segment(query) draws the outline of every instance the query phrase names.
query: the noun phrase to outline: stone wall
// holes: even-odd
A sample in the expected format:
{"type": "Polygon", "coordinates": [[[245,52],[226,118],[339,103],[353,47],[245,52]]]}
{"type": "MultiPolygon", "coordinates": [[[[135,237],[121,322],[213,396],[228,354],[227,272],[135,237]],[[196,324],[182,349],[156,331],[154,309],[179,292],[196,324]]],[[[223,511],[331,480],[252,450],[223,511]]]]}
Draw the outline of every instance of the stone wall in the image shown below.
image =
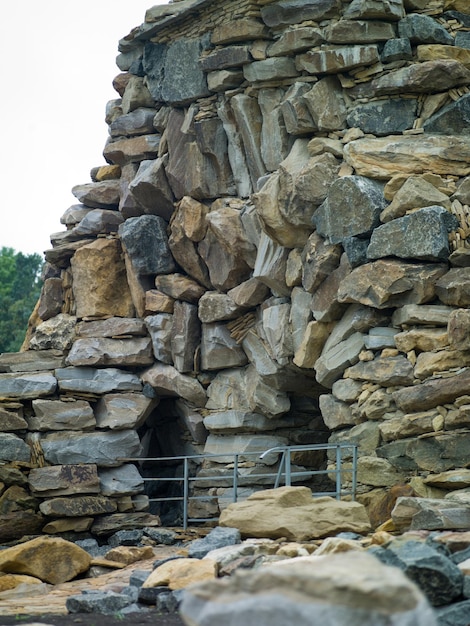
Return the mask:
{"type": "MultiPolygon", "coordinates": [[[[46,252],[45,284],[22,353],[0,355],[0,390],[3,431],[0,435],[2,538],[38,531],[110,533],[116,527],[157,523],[150,513],[141,475],[151,475],[155,468],[119,460],[141,456],[262,451],[275,445],[351,441],[359,444],[358,476],[360,497],[374,513],[394,485],[407,484],[419,495],[440,496],[457,485],[441,473],[467,466],[470,435],[470,292],[470,11],[465,0],[184,0],[148,9],[145,23],[119,42],[118,74],[113,83],[119,96],[105,108],[110,137],[104,148],[105,165],[92,168],[91,181],[72,189],[78,202],[61,216],[65,231],[51,235],[52,248],[46,252]]],[[[262,467],[247,461],[241,471],[246,489],[260,489],[262,467]]],[[[228,490],[215,483],[208,488],[205,510],[216,514],[228,490]]],[[[301,467],[327,467],[328,458],[298,454],[295,461],[301,467]]]]}

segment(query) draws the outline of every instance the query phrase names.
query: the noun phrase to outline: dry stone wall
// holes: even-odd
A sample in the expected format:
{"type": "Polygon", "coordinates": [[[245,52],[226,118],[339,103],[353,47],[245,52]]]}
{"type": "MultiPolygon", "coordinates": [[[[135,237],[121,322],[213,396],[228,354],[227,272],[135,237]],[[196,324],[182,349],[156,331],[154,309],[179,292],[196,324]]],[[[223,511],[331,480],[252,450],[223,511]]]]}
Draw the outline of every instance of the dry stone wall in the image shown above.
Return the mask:
{"type": "MultiPolygon", "coordinates": [[[[119,97],[106,105],[109,138],[104,148],[105,164],[92,169],[90,182],[73,187],[77,202],[61,218],[65,231],[51,235],[41,297],[32,318],[23,353],[0,355],[1,432],[0,437],[1,537],[10,538],[34,532],[90,531],[102,535],[118,528],[159,523],[149,509],[143,479],[153,468],[120,460],[142,456],[262,451],[275,445],[332,442],[357,442],[359,495],[377,521],[392,486],[408,485],[408,493],[440,497],[467,484],[452,479],[467,464],[470,435],[470,240],[470,11],[466,0],[182,0],[148,9],[144,23],[119,42],[118,73],[113,83],[119,97]]],[[[198,512],[217,514],[229,494],[223,480],[204,489],[198,512]]],[[[261,487],[263,467],[249,460],[239,469],[246,492],[261,487]]],[[[298,466],[321,468],[333,461],[318,455],[296,455],[298,466]]],[[[209,466],[194,468],[202,476],[209,466]]]]}

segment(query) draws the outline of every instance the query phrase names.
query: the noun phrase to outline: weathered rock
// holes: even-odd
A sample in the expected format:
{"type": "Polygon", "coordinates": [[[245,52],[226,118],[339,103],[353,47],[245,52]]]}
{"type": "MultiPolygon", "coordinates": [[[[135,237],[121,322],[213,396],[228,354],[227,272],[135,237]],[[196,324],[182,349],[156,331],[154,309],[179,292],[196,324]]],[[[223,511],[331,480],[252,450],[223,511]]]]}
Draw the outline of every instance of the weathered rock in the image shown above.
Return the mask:
{"type": "Polygon", "coordinates": [[[59,278],[50,278],[45,280],[41,292],[38,313],[40,319],[44,321],[57,315],[62,312],[63,298],[62,280],[59,278]]]}
{"type": "Polygon", "coordinates": [[[30,399],[48,396],[53,394],[57,386],[57,379],[49,372],[33,372],[31,373],[10,373],[0,374],[0,396],[7,398],[18,397],[25,399],[30,399]]]}
{"type": "Polygon", "coordinates": [[[347,122],[350,127],[358,127],[365,133],[369,133],[379,136],[392,134],[396,134],[405,130],[412,128],[416,115],[416,102],[411,99],[396,98],[398,99],[382,100],[357,106],[348,113],[347,122]]]}
{"type": "Polygon", "coordinates": [[[429,89],[429,83],[433,85],[433,91],[442,91],[470,83],[470,71],[460,62],[453,60],[438,60],[434,61],[426,61],[393,71],[372,81],[371,88],[376,96],[404,93],[427,93],[429,89]]]}
{"type": "Polygon", "coordinates": [[[70,495],[80,493],[99,493],[100,489],[96,465],[91,464],[89,465],[60,465],[38,468],[32,468],[28,476],[28,482],[33,494],[45,497],[70,495]]]}
{"type": "Polygon", "coordinates": [[[245,79],[251,82],[266,81],[275,80],[297,76],[298,74],[294,60],[287,57],[274,57],[259,61],[255,61],[244,66],[243,71],[245,79]]]}
{"type": "MultiPolygon", "coordinates": [[[[419,305],[409,304],[396,309],[392,317],[392,325],[396,327],[419,326],[431,326],[438,327],[447,326],[449,317],[453,310],[451,306],[435,305],[419,305]]],[[[431,327],[425,330],[432,330],[431,327]]]]}
{"type": "Polygon", "coordinates": [[[324,39],[320,30],[310,27],[299,27],[284,31],[281,36],[270,45],[267,51],[268,56],[282,56],[294,52],[298,52],[310,49],[322,43],[324,39]]]}
{"type": "Polygon", "coordinates": [[[206,402],[206,394],[202,386],[197,380],[178,372],[172,365],[157,364],[145,371],[142,377],[142,381],[149,384],[152,387],[163,397],[180,397],[193,403],[197,406],[204,406],[206,402]]]}
{"type": "Polygon", "coordinates": [[[246,501],[232,504],[222,512],[219,522],[221,526],[238,528],[243,536],[276,538],[281,536],[296,540],[303,540],[321,537],[340,531],[367,532],[369,522],[364,508],[357,503],[340,502],[327,497],[313,499],[310,490],[305,487],[281,487],[281,488],[258,492],[249,497],[246,501]],[[264,515],[269,510],[269,516],[264,515]]]}
{"type": "MultiPolygon", "coordinates": [[[[221,464],[232,463],[234,459],[234,454],[240,454],[239,459],[243,461],[256,461],[265,465],[273,465],[277,460],[279,453],[275,451],[265,456],[261,459],[260,455],[272,448],[281,448],[286,445],[287,439],[281,437],[277,437],[266,435],[253,434],[222,436],[210,434],[207,439],[204,450],[204,454],[210,454],[215,455],[212,460],[217,463],[221,464]]],[[[228,525],[233,526],[233,524],[223,524],[220,521],[221,526],[228,525]]]]}
{"type": "Polygon", "coordinates": [[[467,176],[470,172],[468,162],[470,151],[470,143],[465,136],[421,135],[423,136],[391,136],[373,139],[365,138],[349,142],[345,147],[344,151],[346,160],[356,171],[360,175],[373,178],[388,179],[397,173],[412,174],[419,174],[423,172],[432,172],[443,175],[452,173],[458,176],[467,176]]]}
{"type": "Polygon", "coordinates": [[[244,351],[231,336],[230,331],[226,325],[218,323],[204,323],[202,326],[201,349],[201,366],[203,370],[212,370],[244,366],[248,360],[244,351]]]}
{"type": "Polygon", "coordinates": [[[356,332],[343,341],[341,341],[330,349],[326,343],[319,359],[315,362],[316,378],[319,383],[326,387],[331,387],[335,381],[340,378],[348,366],[352,365],[359,360],[359,355],[364,346],[364,336],[361,332],[356,332]]]}
{"type": "Polygon", "coordinates": [[[93,183],[89,183],[73,187],[72,193],[84,206],[107,209],[112,208],[117,208],[119,204],[119,194],[120,186],[118,181],[112,180],[93,183]]]}
{"type": "Polygon", "coordinates": [[[453,45],[453,39],[446,29],[434,19],[427,15],[423,15],[416,13],[412,13],[403,18],[398,25],[398,32],[400,37],[406,37],[414,44],[428,43],[453,45]]]}
{"type": "Polygon", "coordinates": [[[337,47],[333,49],[319,50],[313,50],[297,56],[296,61],[297,69],[304,70],[311,74],[332,73],[336,73],[353,69],[365,65],[370,65],[379,61],[378,48],[374,45],[358,45],[346,47],[337,47]]]}
{"type": "Polygon", "coordinates": [[[41,530],[44,523],[44,519],[42,515],[31,510],[24,510],[11,513],[2,514],[0,518],[0,537],[2,542],[10,541],[16,539],[20,539],[24,536],[38,534],[41,530]]]}
{"type": "Polygon", "coordinates": [[[145,135],[154,132],[153,120],[155,116],[155,110],[152,108],[138,108],[129,113],[121,116],[114,120],[110,125],[110,133],[112,137],[124,136],[145,135]]]}
{"type": "Polygon", "coordinates": [[[92,516],[115,512],[117,509],[117,501],[98,495],[96,496],[82,496],[61,498],[59,497],[43,501],[39,507],[42,514],[49,516],[69,517],[92,516]]]}
{"type": "Polygon", "coordinates": [[[108,162],[122,166],[122,167],[130,163],[138,163],[144,160],[156,158],[161,138],[159,134],[148,134],[124,139],[120,139],[107,143],[103,151],[103,156],[108,162]]]}
{"type": "Polygon", "coordinates": [[[67,365],[76,366],[108,366],[139,367],[149,365],[153,362],[153,356],[151,342],[150,338],[143,338],[122,339],[100,338],[80,338],[75,340],[70,351],[66,361],[67,365]]]}
{"type": "Polygon", "coordinates": [[[119,614],[129,606],[132,602],[132,598],[128,595],[119,593],[112,591],[104,591],[90,590],[87,594],[75,595],[70,595],[66,600],[66,606],[67,610],[70,614],[81,613],[108,615],[114,615],[119,614]]]}
{"type": "Polygon", "coordinates": [[[440,191],[433,185],[422,177],[410,176],[394,195],[392,202],[384,210],[381,215],[381,221],[386,222],[392,219],[404,216],[408,210],[435,205],[440,205],[450,210],[451,204],[448,196],[440,191]]]}
{"type": "Polygon", "coordinates": [[[106,467],[120,465],[118,459],[138,457],[141,453],[140,441],[136,431],[127,430],[102,433],[96,432],[79,434],[75,432],[72,436],[69,432],[53,433],[42,436],[40,442],[46,459],[49,463],[58,465],[67,464],[94,463],[98,466],[106,467]]]}
{"type": "Polygon", "coordinates": [[[395,31],[391,23],[369,20],[343,19],[339,21],[331,23],[327,28],[325,34],[326,39],[329,43],[334,44],[367,43],[371,43],[381,41],[387,41],[395,37],[395,31]]]}
{"type": "Polygon", "coordinates": [[[235,529],[216,527],[208,533],[208,535],[202,539],[191,542],[188,552],[188,556],[201,559],[213,550],[227,546],[231,546],[240,543],[240,533],[235,529]]]}
{"type": "Polygon", "coordinates": [[[313,221],[319,234],[333,244],[340,243],[347,237],[369,234],[373,229],[379,225],[379,216],[385,205],[382,186],[378,183],[363,177],[355,176],[347,176],[336,180],[331,186],[326,201],[314,212],[313,221]]]}
{"type": "Polygon", "coordinates": [[[96,394],[102,394],[117,391],[141,391],[142,386],[138,377],[134,374],[114,368],[97,369],[93,368],[77,367],[68,367],[55,370],[55,375],[61,391],[82,392],[96,394]]]}
{"type": "Polygon", "coordinates": [[[398,20],[404,16],[403,0],[388,0],[384,3],[373,0],[353,0],[345,12],[345,17],[351,19],[381,19],[387,21],[394,21],[398,20]]]}
{"type": "Polygon", "coordinates": [[[76,314],[78,318],[90,317],[113,316],[132,317],[134,313],[134,308],[129,290],[127,286],[126,270],[121,257],[122,251],[120,243],[117,239],[98,239],[92,243],[82,247],[76,251],[71,262],[73,278],[73,291],[76,304],[76,314]]]}
{"type": "Polygon", "coordinates": [[[60,538],[40,537],[3,550],[0,556],[0,567],[3,572],[31,575],[51,584],[57,584],[66,582],[87,571],[91,563],[91,557],[87,552],[73,543],[60,538]]]}
{"type": "Polygon", "coordinates": [[[30,430],[40,431],[55,430],[89,430],[94,428],[96,422],[93,411],[90,405],[87,401],[78,400],[65,402],[54,400],[39,400],[33,400],[33,407],[34,415],[27,418],[28,426],[30,430]]]}
{"type": "Polygon", "coordinates": [[[470,268],[453,268],[437,280],[436,285],[436,292],[442,302],[447,305],[462,307],[467,307],[470,300],[468,277],[470,276],[470,268]]]}
{"type": "Polygon", "coordinates": [[[128,464],[113,468],[100,468],[99,473],[99,482],[102,495],[107,496],[121,496],[132,495],[140,493],[144,490],[144,481],[135,465],[128,464]]]}
{"type": "Polygon", "coordinates": [[[143,584],[144,589],[165,585],[171,590],[182,589],[192,584],[206,580],[210,580],[216,577],[216,563],[210,559],[182,558],[178,558],[167,562],[157,567],[150,575],[143,584]]]}
{"type": "Polygon", "coordinates": [[[159,216],[168,221],[173,213],[174,207],[174,197],[168,182],[165,172],[165,161],[161,157],[153,160],[145,160],[141,162],[136,176],[129,185],[129,190],[135,199],[144,209],[146,213],[159,216]]]}
{"type": "Polygon", "coordinates": [[[318,20],[337,16],[339,7],[337,0],[307,0],[307,2],[302,2],[298,0],[282,0],[279,2],[263,7],[261,11],[261,16],[265,24],[270,27],[274,27],[289,24],[294,24],[300,21],[311,20],[318,20]]]}
{"type": "Polygon", "coordinates": [[[118,394],[106,394],[97,402],[95,410],[96,422],[97,428],[108,428],[112,430],[118,430],[138,428],[143,424],[150,413],[157,403],[154,399],[148,398],[142,394],[130,393],[120,393],[118,394]]]}
{"type": "Polygon", "coordinates": [[[173,273],[177,268],[170,252],[166,230],[167,225],[163,218],[155,215],[146,215],[140,217],[130,218],[120,227],[119,234],[125,251],[133,267],[139,276],[173,273]]]}
{"type": "Polygon", "coordinates": [[[350,405],[337,399],[332,394],[324,394],[319,397],[319,407],[326,426],[332,431],[349,426],[356,425],[358,421],[356,416],[352,412],[350,405]]]}
{"type": "Polygon", "coordinates": [[[0,372],[4,373],[46,371],[51,370],[63,366],[64,357],[62,352],[58,350],[29,350],[24,352],[10,353],[4,353],[0,354],[0,372]]]}
{"type": "Polygon", "coordinates": [[[99,536],[104,535],[110,535],[115,532],[125,530],[133,530],[148,527],[157,527],[161,525],[159,517],[148,513],[137,512],[133,513],[116,513],[109,515],[105,515],[95,519],[90,532],[99,536]]]}

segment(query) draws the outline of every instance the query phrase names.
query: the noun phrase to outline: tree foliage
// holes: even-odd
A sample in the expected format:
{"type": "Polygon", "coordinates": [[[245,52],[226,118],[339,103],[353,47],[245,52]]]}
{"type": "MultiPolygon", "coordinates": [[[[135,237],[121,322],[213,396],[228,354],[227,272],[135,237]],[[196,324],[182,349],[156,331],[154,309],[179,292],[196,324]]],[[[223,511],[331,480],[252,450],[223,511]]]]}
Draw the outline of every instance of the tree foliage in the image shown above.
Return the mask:
{"type": "Polygon", "coordinates": [[[0,353],[19,351],[25,336],[28,320],[40,295],[41,287],[41,271],[43,263],[42,257],[38,254],[24,254],[20,252],[15,252],[13,248],[3,247],[0,250],[0,353]]]}

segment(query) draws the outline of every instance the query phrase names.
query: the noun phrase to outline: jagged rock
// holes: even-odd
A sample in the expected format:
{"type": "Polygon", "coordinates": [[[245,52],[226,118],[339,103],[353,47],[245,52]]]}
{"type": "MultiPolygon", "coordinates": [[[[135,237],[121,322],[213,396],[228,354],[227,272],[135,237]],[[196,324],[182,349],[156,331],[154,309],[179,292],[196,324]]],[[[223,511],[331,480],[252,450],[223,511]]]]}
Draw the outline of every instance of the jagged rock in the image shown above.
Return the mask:
{"type": "Polygon", "coordinates": [[[45,280],[41,291],[40,300],[38,311],[38,316],[44,321],[57,315],[62,312],[63,298],[62,279],[53,277],[45,280]]]}
{"type": "Polygon", "coordinates": [[[142,77],[138,76],[130,76],[126,83],[122,97],[121,107],[122,111],[116,116],[121,118],[122,114],[126,115],[142,107],[150,107],[154,106],[154,100],[149,90],[142,77]]]}
{"type": "Polygon", "coordinates": [[[395,36],[395,31],[392,24],[385,22],[368,20],[342,19],[340,21],[331,23],[326,29],[325,33],[325,37],[328,42],[334,44],[367,43],[373,43],[373,42],[393,40],[395,36]]]}
{"type": "Polygon", "coordinates": [[[141,391],[142,386],[138,377],[134,374],[114,368],[99,369],[84,367],[68,367],[55,370],[55,375],[61,391],[80,392],[102,394],[117,391],[141,391]]]}
{"type": "Polygon", "coordinates": [[[281,111],[283,115],[286,129],[288,133],[295,136],[310,133],[316,130],[316,125],[312,118],[308,108],[301,97],[311,90],[311,84],[303,82],[295,82],[287,91],[281,104],[281,111]]]}
{"type": "Polygon", "coordinates": [[[181,300],[190,303],[196,304],[205,293],[205,289],[195,281],[181,274],[177,273],[176,274],[158,275],[155,280],[155,284],[158,290],[173,298],[175,300],[181,300]]]}
{"type": "Polygon", "coordinates": [[[76,595],[70,595],[66,600],[66,605],[67,611],[71,614],[81,613],[109,615],[121,615],[123,610],[127,607],[132,604],[132,599],[130,595],[119,593],[112,591],[105,591],[89,590],[86,594],[76,595]]]}
{"type": "Polygon", "coordinates": [[[49,463],[58,465],[67,464],[94,463],[99,466],[111,466],[120,465],[118,458],[131,458],[141,456],[141,444],[136,431],[126,430],[109,432],[73,433],[73,435],[66,431],[58,433],[52,433],[41,436],[40,442],[45,458],[49,463]]]}
{"type": "Polygon", "coordinates": [[[107,143],[103,151],[103,156],[108,162],[119,165],[122,167],[130,163],[139,162],[145,160],[156,158],[161,138],[159,134],[148,134],[124,139],[120,139],[107,143]]]}
{"type": "Polygon", "coordinates": [[[11,513],[5,513],[0,516],[0,541],[5,542],[20,539],[25,536],[37,534],[39,533],[44,523],[44,519],[42,515],[29,510],[17,511],[11,513]]]}
{"type": "Polygon", "coordinates": [[[74,339],[75,331],[76,317],[64,313],[60,313],[54,317],[42,322],[36,327],[29,343],[30,349],[37,350],[53,350],[64,351],[70,348],[74,339]]]}
{"type": "Polygon", "coordinates": [[[95,417],[92,409],[90,405],[87,401],[77,400],[70,402],[64,402],[56,400],[43,400],[37,399],[32,402],[34,415],[27,417],[28,429],[36,431],[61,430],[88,430],[93,429],[96,425],[95,417]]]}
{"type": "Polygon", "coordinates": [[[459,307],[466,307],[470,301],[468,286],[468,277],[470,274],[470,268],[452,268],[436,282],[436,293],[444,304],[459,307]]]}
{"type": "Polygon", "coordinates": [[[452,37],[443,26],[430,16],[414,13],[403,17],[398,24],[398,32],[400,37],[409,39],[414,44],[424,44],[424,43],[453,45],[454,42],[452,37]]]}
{"type": "Polygon", "coordinates": [[[288,29],[268,47],[267,53],[269,57],[280,56],[294,52],[299,52],[310,49],[321,44],[324,40],[322,33],[319,29],[308,27],[297,27],[299,28],[288,29]]]}
{"type": "Polygon", "coordinates": [[[267,59],[246,64],[243,69],[244,78],[250,82],[268,81],[294,77],[298,75],[295,63],[293,59],[286,57],[273,57],[267,59]]]}
{"type": "Polygon", "coordinates": [[[451,306],[435,305],[420,305],[410,304],[397,308],[394,312],[392,318],[392,325],[396,327],[419,326],[448,326],[449,317],[453,310],[451,306]]]}
{"type": "Polygon", "coordinates": [[[43,582],[36,577],[18,574],[3,574],[0,578],[0,592],[8,591],[15,589],[20,585],[31,585],[40,584],[43,582]]]}
{"type": "Polygon", "coordinates": [[[277,169],[282,158],[288,155],[289,147],[288,136],[280,106],[284,96],[284,91],[281,89],[260,89],[258,96],[258,102],[262,117],[261,144],[261,155],[268,171],[273,171],[277,169]]]}
{"type": "Polygon", "coordinates": [[[43,501],[39,507],[41,513],[48,516],[69,517],[92,516],[115,512],[117,509],[116,501],[102,496],[98,495],[96,496],[82,496],[62,498],[58,497],[48,500],[43,501]]]}
{"type": "Polygon", "coordinates": [[[163,397],[173,397],[178,396],[193,403],[197,406],[204,406],[206,402],[206,394],[202,386],[197,380],[178,372],[172,365],[157,364],[145,371],[142,376],[142,381],[149,384],[153,388],[163,397]]]}
{"type": "Polygon", "coordinates": [[[143,424],[150,413],[157,404],[155,400],[147,397],[142,394],[132,393],[119,393],[117,394],[107,394],[100,398],[95,408],[96,424],[98,428],[106,428],[120,430],[131,428],[137,429],[143,424]]]}
{"type": "MultiPolygon", "coordinates": [[[[424,127],[427,132],[439,134],[453,134],[457,135],[461,133],[468,134],[469,130],[469,123],[468,123],[470,107],[470,99],[467,95],[463,97],[440,110],[425,122],[424,127]]],[[[466,64],[470,66],[470,61],[466,64]]]]}
{"type": "MultiPolygon", "coordinates": [[[[157,312],[172,314],[174,306],[174,299],[156,290],[149,290],[145,292],[144,316],[153,313],[159,313],[157,312]]],[[[151,334],[150,328],[149,333],[151,334]]]]}
{"type": "Polygon", "coordinates": [[[0,354],[0,372],[4,373],[23,372],[45,371],[54,369],[63,366],[64,358],[63,353],[58,350],[29,350],[24,352],[10,353],[4,353],[0,354]]]}
{"type": "Polygon", "coordinates": [[[415,264],[399,262],[392,260],[379,260],[356,268],[343,280],[339,287],[338,298],[339,302],[359,302],[365,305],[381,309],[406,304],[421,304],[432,300],[437,292],[437,288],[435,284],[445,272],[445,266],[441,264],[415,264]]]}
{"type": "Polygon", "coordinates": [[[0,408],[0,418],[2,425],[2,430],[3,432],[23,430],[28,428],[28,424],[25,418],[20,414],[21,410],[18,413],[13,411],[7,410],[0,408]]]}
{"type": "Polygon", "coordinates": [[[459,309],[455,310],[451,310],[448,321],[448,330],[447,328],[449,343],[454,349],[462,351],[470,349],[469,339],[467,330],[469,319],[469,312],[465,309],[459,309]]]}
{"type": "Polygon", "coordinates": [[[50,584],[59,584],[74,579],[77,575],[87,571],[91,563],[91,558],[87,552],[73,543],[60,538],[40,537],[3,550],[0,555],[0,564],[1,570],[8,573],[25,574],[30,575],[50,584]]]}
{"type": "Polygon", "coordinates": [[[259,178],[266,173],[266,168],[262,158],[260,149],[261,141],[262,115],[256,99],[245,94],[242,93],[233,95],[230,99],[230,108],[237,127],[242,139],[247,167],[254,189],[259,178]]]}
{"type": "Polygon", "coordinates": [[[197,558],[201,559],[213,550],[227,546],[235,545],[240,543],[241,538],[238,530],[229,528],[215,527],[203,539],[192,541],[188,550],[188,557],[197,558]]]}
{"type": "Polygon", "coordinates": [[[145,215],[128,219],[119,229],[119,233],[125,252],[137,274],[141,276],[172,273],[177,269],[169,248],[167,233],[167,225],[163,218],[155,215],[145,215]]]}
{"type": "Polygon", "coordinates": [[[72,192],[75,197],[84,205],[90,207],[106,209],[112,208],[116,209],[119,204],[119,194],[120,186],[118,181],[113,180],[94,183],[89,183],[73,187],[72,192]]]}
{"type": "Polygon", "coordinates": [[[411,44],[408,38],[396,38],[392,39],[389,39],[385,44],[381,54],[381,61],[384,63],[393,63],[394,61],[409,60],[413,59],[411,44]]]}
{"type": "Polygon", "coordinates": [[[274,241],[267,235],[263,235],[261,238],[255,265],[253,271],[253,276],[272,290],[273,294],[281,296],[289,295],[290,291],[285,283],[285,276],[288,250],[274,241]]]}
{"type": "Polygon", "coordinates": [[[394,21],[398,20],[404,16],[403,0],[388,0],[384,3],[373,0],[353,0],[345,12],[345,17],[351,19],[381,19],[387,21],[394,21]]]}
{"type": "Polygon", "coordinates": [[[396,470],[388,460],[374,456],[362,456],[358,459],[357,474],[357,479],[360,483],[375,487],[392,487],[397,484],[402,484],[405,480],[405,474],[396,470]]]}
{"type": "Polygon", "coordinates": [[[316,378],[319,383],[327,388],[332,386],[334,382],[340,378],[348,366],[352,365],[359,360],[359,355],[364,346],[364,336],[361,332],[356,332],[343,341],[341,341],[330,349],[326,343],[321,355],[317,360],[314,365],[316,372],[316,378]]]}
{"type": "Polygon", "coordinates": [[[100,468],[99,473],[99,481],[101,494],[105,496],[119,496],[132,495],[140,493],[144,490],[144,482],[136,466],[131,464],[126,464],[113,468],[100,468]]]}
{"type": "MultiPolygon", "coordinates": [[[[280,452],[274,452],[267,455],[261,460],[260,455],[264,452],[273,448],[284,447],[287,443],[287,439],[280,437],[268,436],[270,435],[246,434],[223,436],[209,434],[205,445],[204,452],[206,454],[216,455],[212,460],[217,463],[222,464],[231,463],[235,454],[240,454],[239,459],[245,461],[254,461],[268,465],[273,465],[277,460],[280,452]]],[[[221,523],[222,526],[232,524],[225,524],[221,523]]]]}
{"type": "Polygon", "coordinates": [[[165,172],[165,161],[162,157],[152,160],[145,160],[141,162],[136,176],[129,185],[129,190],[132,195],[139,205],[143,207],[146,213],[159,216],[168,221],[173,213],[174,207],[174,197],[167,179],[165,172]]]}
{"type": "MultiPolygon", "coordinates": [[[[426,171],[430,171],[442,175],[450,173],[459,176],[465,176],[470,174],[468,163],[470,156],[470,141],[465,136],[447,135],[424,135],[422,136],[393,136],[372,139],[364,138],[349,142],[345,147],[344,152],[346,161],[356,170],[357,174],[371,178],[388,179],[397,173],[412,174],[419,174],[426,171]]],[[[429,77],[425,84],[429,85],[429,77]]],[[[447,75],[447,69],[442,70],[447,75]]]]}
{"type": "Polygon", "coordinates": [[[379,136],[399,133],[405,130],[412,128],[416,117],[416,102],[411,99],[397,98],[399,99],[384,100],[358,105],[348,113],[347,122],[350,127],[358,127],[365,133],[369,133],[379,136]]]}
{"type": "Polygon", "coordinates": [[[410,176],[404,183],[394,196],[392,202],[385,208],[380,217],[383,222],[387,222],[393,219],[404,216],[408,210],[435,205],[440,205],[450,210],[451,204],[447,195],[441,192],[433,185],[422,177],[414,176],[410,176]]]}
{"type": "Polygon", "coordinates": [[[76,366],[108,366],[110,365],[128,367],[139,367],[150,365],[153,361],[152,347],[150,338],[143,338],[122,339],[100,338],[80,338],[75,340],[66,360],[67,365],[76,366]]]}
{"type": "Polygon", "coordinates": [[[263,7],[261,11],[261,16],[265,24],[270,27],[274,27],[289,24],[294,24],[300,21],[311,20],[319,20],[330,17],[337,17],[339,8],[337,0],[307,0],[307,2],[301,2],[298,0],[282,0],[279,2],[263,7]]]}
{"type": "Polygon", "coordinates": [[[313,221],[319,234],[333,244],[341,243],[344,239],[353,236],[363,236],[368,234],[379,225],[379,216],[385,205],[382,185],[376,182],[360,176],[348,176],[338,179],[331,185],[326,201],[314,212],[313,221]]]}
{"type": "Polygon", "coordinates": [[[147,333],[144,321],[136,318],[130,318],[112,317],[104,320],[84,321],[77,325],[76,332],[77,336],[82,337],[104,337],[117,338],[121,336],[125,337],[132,336],[145,336],[147,333]]]}
{"type": "Polygon", "coordinates": [[[237,29],[236,33],[230,24],[222,24],[217,26],[212,32],[211,41],[214,45],[231,43],[241,41],[270,38],[269,31],[259,20],[251,18],[240,18],[237,22],[237,29]]]}
{"type": "Polygon", "coordinates": [[[442,91],[470,83],[470,71],[460,62],[453,60],[438,60],[434,61],[426,61],[393,71],[373,80],[371,88],[376,96],[389,95],[403,93],[427,93],[429,89],[429,84],[433,84],[433,91],[442,91]]]}
{"type": "Polygon", "coordinates": [[[172,333],[173,315],[169,313],[162,313],[157,315],[150,315],[145,318],[145,323],[150,334],[152,342],[153,352],[156,360],[172,365],[173,361],[171,349],[171,339],[172,333]]]}
{"type": "Polygon", "coordinates": [[[150,134],[154,131],[153,120],[155,116],[155,109],[151,108],[146,108],[140,107],[124,115],[120,116],[110,124],[110,133],[112,137],[126,136],[143,135],[150,134]]]}
{"type": "Polygon", "coordinates": [[[219,522],[220,526],[238,528],[243,536],[276,538],[281,537],[302,541],[308,539],[323,537],[340,531],[367,532],[370,526],[365,509],[357,503],[348,503],[336,501],[329,497],[313,498],[310,489],[303,487],[282,487],[280,488],[254,493],[246,501],[232,504],[222,511],[219,522]],[[268,509],[270,514],[265,516],[268,509]]]}
{"type": "Polygon", "coordinates": [[[67,231],[67,236],[76,239],[82,239],[85,237],[91,237],[100,234],[105,234],[116,233],[120,224],[124,221],[123,216],[116,211],[98,208],[88,212],[86,216],[71,230],[67,231]]]}
{"type": "Polygon", "coordinates": [[[121,258],[122,252],[120,242],[115,239],[98,239],[76,251],[71,261],[73,280],[73,291],[76,304],[76,314],[78,318],[91,317],[112,316],[133,317],[134,309],[129,289],[126,289],[127,282],[125,266],[121,258]]]}
{"type": "Polygon", "coordinates": [[[96,465],[92,464],[88,465],[60,465],[38,468],[32,468],[28,476],[28,483],[33,494],[40,496],[46,497],[70,495],[80,493],[99,493],[100,487],[96,465]]]}
{"type": "Polygon", "coordinates": [[[91,530],[92,533],[99,536],[106,535],[110,535],[115,532],[125,530],[132,530],[149,527],[159,527],[161,524],[160,519],[157,515],[153,515],[149,513],[131,512],[125,513],[116,513],[109,515],[104,515],[94,520],[91,530]]]}
{"type": "Polygon", "coordinates": [[[357,418],[352,411],[350,405],[337,399],[332,394],[324,394],[319,397],[319,407],[326,426],[332,431],[357,424],[357,418]]]}
{"type": "Polygon", "coordinates": [[[450,377],[444,378],[429,379],[418,385],[397,390],[393,395],[395,401],[400,408],[405,411],[410,412],[417,410],[424,410],[453,401],[457,397],[466,393],[465,389],[470,375],[469,369],[466,369],[450,377]]]}
{"type": "Polygon", "coordinates": [[[339,286],[350,273],[352,268],[351,267],[347,255],[342,254],[339,265],[321,284],[313,294],[311,308],[314,318],[322,322],[331,322],[342,318],[345,308],[344,304],[340,303],[338,299],[338,290],[339,286]]]}
{"type": "Polygon", "coordinates": [[[212,370],[244,366],[247,362],[247,357],[245,353],[231,336],[230,331],[226,325],[218,323],[202,323],[201,350],[201,366],[203,370],[212,370]]]}

